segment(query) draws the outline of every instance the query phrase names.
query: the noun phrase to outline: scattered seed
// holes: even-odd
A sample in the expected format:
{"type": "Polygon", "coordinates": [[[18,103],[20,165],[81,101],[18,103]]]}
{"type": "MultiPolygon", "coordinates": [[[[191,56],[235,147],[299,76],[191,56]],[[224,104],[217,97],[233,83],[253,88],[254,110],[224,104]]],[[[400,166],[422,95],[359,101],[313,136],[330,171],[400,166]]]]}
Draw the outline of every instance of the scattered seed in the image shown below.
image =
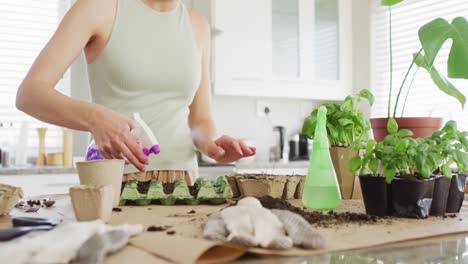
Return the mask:
{"type": "Polygon", "coordinates": [[[189,214],[195,214],[197,212],[194,210],[192,210],[187,213],[189,214]]]}
{"type": "Polygon", "coordinates": [[[122,208],[113,208],[112,211],[117,212],[122,212],[122,208]]]}
{"type": "Polygon", "coordinates": [[[55,203],[57,201],[50,200],[46,200],[48,201],[44,201],[43,204],[47,207],[52,207],[55,203]]]}
{"type": "Polygon", "coordinates": [[[174,235],[177,233],[174,231],[169,231],[165,233],[168,235],[174,235]]]}

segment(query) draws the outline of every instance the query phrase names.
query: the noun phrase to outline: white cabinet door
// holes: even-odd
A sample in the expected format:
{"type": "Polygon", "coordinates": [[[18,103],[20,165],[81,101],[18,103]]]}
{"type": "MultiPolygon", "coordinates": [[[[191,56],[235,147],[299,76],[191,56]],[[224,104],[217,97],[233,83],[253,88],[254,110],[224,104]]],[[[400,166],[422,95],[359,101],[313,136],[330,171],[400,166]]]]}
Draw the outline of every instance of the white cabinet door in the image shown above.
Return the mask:
{"type": "Polygon", "coordinates": [[[341,100],[351,93],[351,29],[351,1],[347,0],[193,0],[194,8],[207,16],[213,29],[221,32],[212,38],[212,79],[215,94],[225,95],[295,98],[327,100],[341,100]]]}
{"type": "Polygon", "coordinates": [[[214,56],[213,79],[216,93],[221,94],[245,94],[252,90],[265,90],[267,82],[271,77],[271,0],[217,0],[212,2],[212,25],[223,33],[213,39],[213,50],[214,56]]]}

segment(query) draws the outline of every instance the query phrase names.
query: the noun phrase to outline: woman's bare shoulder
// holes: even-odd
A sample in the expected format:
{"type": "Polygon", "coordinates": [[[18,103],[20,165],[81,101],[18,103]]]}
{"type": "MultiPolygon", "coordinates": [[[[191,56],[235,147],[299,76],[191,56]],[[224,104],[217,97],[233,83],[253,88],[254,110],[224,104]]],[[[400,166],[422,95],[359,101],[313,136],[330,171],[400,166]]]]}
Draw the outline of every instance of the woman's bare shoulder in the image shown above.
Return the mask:
{"type": "Polygon", "coordinates": [[[210,37],[210,27],[207,18],[198,12],[192,9],[189,12],[191,18],[192,26],[194,30],[199,45],[202,49],[206,47],[208,44],[210,37]]]}

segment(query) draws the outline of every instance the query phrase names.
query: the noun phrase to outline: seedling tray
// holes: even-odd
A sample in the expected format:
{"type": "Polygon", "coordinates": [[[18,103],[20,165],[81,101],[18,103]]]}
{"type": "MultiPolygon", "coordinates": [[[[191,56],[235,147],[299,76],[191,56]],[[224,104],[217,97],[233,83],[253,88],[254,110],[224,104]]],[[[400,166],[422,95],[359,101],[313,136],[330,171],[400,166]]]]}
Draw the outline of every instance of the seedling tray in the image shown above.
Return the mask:
{"type": "Polygon", "coordinates": [[[124,184],[121,194],[120,201],[120,206],[134,204],[140,206],[146,206],[152,204],[172,205],[177,204],[196,205],[201,203],[212,204],[221,204],[226,202],[226,200],[233,197],[233,192],[227,180],[224,176],[222,176],[212,183],[207,179],[202,177],[197,179],[194,185],[189,187],[184,180],[178,180],[173,183],[163,183],[159,181],[140,182],[136,181],[130,181],[124,184]]]}
{"type": "Polygon", "coordinates": [[[260,197],[269,196],[286,200],[293,199],[301,199],[305,182],[305,176],[293,175],[280,175],[258,174],[235,174],[227,176],[229,184],[230,184],[234,194],[234,198],[251,196],[256,197],[260,197]]]}

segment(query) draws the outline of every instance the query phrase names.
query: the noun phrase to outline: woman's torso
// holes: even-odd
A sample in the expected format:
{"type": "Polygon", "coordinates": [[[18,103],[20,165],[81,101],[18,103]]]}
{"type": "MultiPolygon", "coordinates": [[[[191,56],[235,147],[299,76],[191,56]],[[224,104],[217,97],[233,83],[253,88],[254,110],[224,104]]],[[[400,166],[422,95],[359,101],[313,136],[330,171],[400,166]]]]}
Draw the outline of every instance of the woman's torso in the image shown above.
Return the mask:
{"type": "MultiPolygon", "coordinates": [[[[161,152],[158,156],[151,155],[148,170],[196,170],[197,166],[195,153],[188,124],[189,108],[199,84],[201,76],[201,55],[196,43],[189,15],[184,5],[180,3],[172,10],[164,13],[158,12],[144,4],[143,0],[117,0],[117,7],[113,26],[105,45],[98,55],[88,66],[88,73],[93,101],[125,115],[131,116],[133,112],[139,112],[144,120],[150,127],[158,139],[161,147],[161,152]]],[[[126,172],[136,172],[134,166],[127,166],[126,172]]]]}

